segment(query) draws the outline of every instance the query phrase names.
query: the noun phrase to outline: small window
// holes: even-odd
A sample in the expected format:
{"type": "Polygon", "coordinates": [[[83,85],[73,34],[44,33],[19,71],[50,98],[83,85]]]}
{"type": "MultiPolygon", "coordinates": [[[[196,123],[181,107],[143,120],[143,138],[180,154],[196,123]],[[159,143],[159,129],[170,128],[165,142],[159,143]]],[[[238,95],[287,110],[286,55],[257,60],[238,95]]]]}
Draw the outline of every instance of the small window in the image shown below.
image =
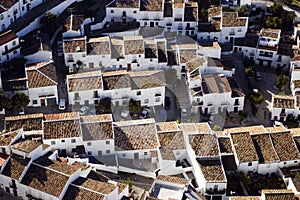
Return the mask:
{"type": "Polygon", "coordinates": [[[17,54],[17,51],[13,51],[13,54],[17,54]]]}
{"type": "Polygon", "coordinates": [[[180,155],[180,151],[177,151],[176,154],[178,157],[180,155]]]}
{"type": "Polygon", "coordinates": [[[147,22],[144,22],[144,26],[147,26],[147,22]]]}
{"type": "Polygon", "coordinates": [[[137,95],[141,95],[141,91],[137,91],[137,95]]]}
{"type": "Polygon", "coordinates": [[[126,157],[126,154],[124,153],[123,152],[122,157],[126,157]]]}
{"type": "Polygon", "coordinates": [[[33,100],[32,104],[33,103],[34,104],[38,104],[37,100],[33,100]]]}
{"type": "Polygon", "coordinates": [[[140,67],[140,64],[137,64],[137,67],[140,67]]]}
{"type": "Polygon", "coordinates": [[[76,143],[76,139],[71,139],[71,143],[76,143]]]}
{"type": "Polygon", "coordinates": [[[106,144],[110,144],[110,141],[106,141],[106,144]]]}
{"type": "Polygon", "coordinates": [[[111,10],[110,13],[114,13],[114,10],[111,10]]]}
{"type": "Polygon", "coordinates": [[[88,155],[92,155],[92,152],[90,151],[88,151],[88,155]]]}
{"type": "Polygon", "coordinates": [[[155,102],[160,102],[160,98],[155,98],[155,102]]]}
{"type": "Polygon", "coordinates": [[[294,163],[297,163],[297,161],[294,161],[294,163]]]}
{"type": "Polygon", "coordinates": [[[106,154],[110,154],[110,150],[106,150],[106,154]]]}
{"type": "Polygon", "coordinates": [[[87,142],[87,146],[91,146],[91,142],[87,142]]]}
{"type": "Polygon", "coordinates": [[[133,13],[137,13],[136,9],[134,12],[133,10],[133,13]]]}
{"type": "Polygon", "coordinates": [[[147,155],[147,152],[144,152],[144,155],[147,155]]]}
{"type": "Polygon", "coordinates": [[[250,162],[249,161],[248,166],[252,166],[252,162],[250,162]]]}
{"type": "Polygon", "coordinates": [[[140,53],[139,56],[140,57],[141,57],[140,53]]]}
{"type": "Polygon", "coordinates": [[[51,141],[51,145],[55,145],[57,143],[55,141],[51,141]]]}
{"type": "Polygon", "coordinates": [[[286,162],[282,163],[285,165],[286,165],[286,162]]]}
{"type": "Polygon", "coordinates": [[[16,41],[13,41],[12,45],[15,46],[16,45],[16,41]]]}
{"type": "Polygon", "coordinates": [[[149,99],[145,99],[144,101],[145,105],[147,103],[149,103],[149,99]]]}
{"type": "Polygon", "coordinates": [[[65,143],[65,140],[61,140],[62,143],[65,143]]]}

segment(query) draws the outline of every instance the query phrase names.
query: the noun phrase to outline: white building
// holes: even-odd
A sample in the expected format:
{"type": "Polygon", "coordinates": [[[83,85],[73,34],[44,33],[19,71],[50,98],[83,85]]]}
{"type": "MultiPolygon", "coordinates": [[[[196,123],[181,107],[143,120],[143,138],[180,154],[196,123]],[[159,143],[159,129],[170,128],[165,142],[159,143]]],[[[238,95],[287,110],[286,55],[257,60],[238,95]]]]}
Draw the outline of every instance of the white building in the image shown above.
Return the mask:
{"type": "Polygon", "coordinates": [[[66,39],[65,38],[63,42],[63,46],[65,65],[68,66],[73,69],[71,72],[76,71],[76,69],[83,68],[86,63],[86,37],[84,36],[85,37],[66,39]]]}
{"type": "Polygon", "coordinates": [[[3,63],[10,60],[14,58],[20,57],[20,51],[19,38],[12,30],[8,30],[0,35],[0,49],[1,53],[0,58],[0,63],[3,63]]]}
{"type": "Polygon", "coordinates": [[[119,167],[118,171],[123,171],[131,173],[138,173],[145,176],[150,177],[155,177],[155,171],[159,168],[157,154],[159,143],[157,133],[156,125],[154,119],[145,119],[141,120],[123,121],[113,123],[114,128],[115,146],[115,152],[117,156],[119,167]]]}
{"type": "Polygon", "coordinates": [[[66,20],[64,24],[65,32],[63,32],[63,38],[71,38],[80,37],[84,36],[84,26],[83,22],[84,20],[84,16],[80,15],[73,15],[71,14],[66,20]]]}
{"type": "Polygon", "coordinates": [[[1,6],[0,13],[1,27],[1,31],[3,31],[7,28],[8,28],[10,24],[11,24],[28,12],[30,10],[43,2],[43,0],[35,0],[31,1],[23,0],[13,0],[11,1],[1,1],[0,6],[1,6]]]}
{"type": "Polygon", "coordinates": [[[158,175],[160,176],[157,176],[150,189],[149,195],[154,198],[161,199],[174,199],[179,200],[183,198],[185,192],[187,191],[188,187],[190,181],[184,178],[175,177],[162,175],[158,175]]]}
{"type": "Polygon", "coordinates": [[[99,71],[94,71],[79,73],[77,74],[67,75],[67,80],[66,78],[69,103],[70,105],[74,105],[76,104],[80,105],[97,104],[101,94],[103,87],[102,79],[101,75],[101,71],[97,70],[99,71]]]}
{"type": "Polygon", "coordinates": [[[58,94],[57,87],[58,83],[57,82],[56,69],[53,61],[49,61],[51,62],[44,62],[36,63],[32,65],[26,67],[25,69],[27,81],[28,94],[30,101],[29,106],[33,106],[37,107],[38,106],[57,105],[58,101],[58,94]]]}
{"type": "Polygon", "coordinates": [[[237,112],[243,109],[244,105],[244,101],[245,95],[238,86],[233,79],[229,82],[227,78],[222,74],[206,74],[199,77],[199,75],[195,77],[196,81],[191,81],[190,88],[190,99],[192,107],[192,112],[198,113],[199,111],[205,114],[222,112],[226,110],[229,112],[237,112]]]}

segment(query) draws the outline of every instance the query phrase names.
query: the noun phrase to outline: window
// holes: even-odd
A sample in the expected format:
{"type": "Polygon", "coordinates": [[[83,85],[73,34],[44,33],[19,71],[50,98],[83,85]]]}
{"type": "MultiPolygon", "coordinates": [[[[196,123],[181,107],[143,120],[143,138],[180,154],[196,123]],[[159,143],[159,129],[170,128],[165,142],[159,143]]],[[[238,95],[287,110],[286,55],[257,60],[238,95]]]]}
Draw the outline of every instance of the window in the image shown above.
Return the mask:
{"type": "Polygon", "coordinates": [[[238,32],[242,32],[242,29],[240,28],[236,31],[238,32]]]}
{"type": "Polygon", "coordinates": [[[252,162],[250,162],[249,161],[248,166],[252,166],[252,162]]]}
{"type": "Polygon", "coordinates": [[[32,103],[33,104],[38,104],[37,100],[33,100],[32,103]]]}
{"type": "Polygon", "coordinates": [[[225,37],[225,40],[228,40],[228,37],[225,37]]]}
{"type": "Polygon", "coordinates": [[[110,145],[110,141],[106,141],[107,146],[109,143],[110,145]]]}
{"type": "Polygon", "coordinates": [[[286,165],[286,162],[282,163],[285,165],[286,165]]]}
{"type": "Polygon", "coordinates": [[[133,13],[137,13],[136,9],[134,12],[133,10],[133,13]]]}
{"type": "Polygon", "coordinates": [[[155,102],[160,102],[160,98],[155,98],[155,102]]]}
{"type": "Polygon", "coordinates": [[[13,51],[13,54],[17,54],[17,51],[13,51]]]}
{"type": "Polygon", "coordinates": [[[294,163],[297,163],[297,161],[294,161],[294,163]]]}
{"type": "Polygon", "coordinates": [[[16,41],[13,41],[12,45],[15,46],[16,45],[16,41]]]}
{"type": "Polygon", "coordinates": [[[71,143],[76,143],[76,139],[71,139],[71,143]]]}
{"type": "Polygon", "coordinates": [[[126,154],[124,153],[123,152],[122,157],[126,157],[126,154]]]}
{"type": "Polygon", "coordinates": [[[176,155],[179,156],[180,155],[180,151],[176,151],[176,155]]]}
{"type": "Polygon", "coordinates": [[[26,10],[25,9],[24,5],[22,8],[22,11],[26,10]]]}
{"type": "Polygon", "coordinates": [[[145,99],[144,102],[145,104],[149,103],[149,99],[145,99]]]}
{"type": "Polygon", "coordinates": [[[91,146],[91,142],[87,142],[87,146],[91,146]]]}
{"type": "Polygon", "coordinates": [[[114,10],[111,10],[110,13],[114,13],[114,10]]]}
{"type": "Polygon", "coordinates": [[[140,57],[141,57],[140,53],[139,56],[140,57]]]}
{"type": "Polygon", "coordinates": [[[110,154],[110,150],[106,150],[106,154],[110,154]]]}
{"type": "Polygon", "coordinates": [[[144,26],[147,26],[147,22],[144,22],[144,26]]]}
{"type": "Polygon", "coordinates": [[[55,145],[57,143],[55,141],[51,141],[51,145],[55,145]]]}
{"type": "Polygon", "coordinates": [[[147,155],[147,152],[144,152],[144,155],[147,155]]]}
{"type": "Polygon", "coordinates": [[[4,15],[2,13],[0,16],[0,20],[3,20],[4,19],[4,15]]]}
{"type": "Polygon", "coordinates": [[[90,151],[88,151],[88,155],[92,155],[92,152],[90,151]]]}
{"type": "Polygon", "coordinates": [[[65,140],[61,140],[62,143],[65,143],[65,140]]]}
{"type": "Polygon", "coordinates": [[[137,91],[137,95],[141,95],[141,91],[137,91]]]}

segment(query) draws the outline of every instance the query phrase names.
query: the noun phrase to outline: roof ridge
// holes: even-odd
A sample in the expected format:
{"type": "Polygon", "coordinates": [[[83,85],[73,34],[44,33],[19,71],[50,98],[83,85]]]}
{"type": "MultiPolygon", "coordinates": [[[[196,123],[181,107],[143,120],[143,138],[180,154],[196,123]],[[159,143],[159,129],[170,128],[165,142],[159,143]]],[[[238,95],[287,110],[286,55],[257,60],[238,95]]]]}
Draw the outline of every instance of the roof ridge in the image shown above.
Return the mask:
{"type": "MultiPolygon", "coordinates": [[[[47,63],[44,65],[34,70],[38,71],[40,73],[51,81],[54,82],[55,84],[58,84],[59,83],[51,79],[50,77],[46,75],[45,73],[41,72],[39,69],[43,67],[46,67],[46,65],[50,64],[50,63],[47,63]]],[[[56,69],[55,72],[56,72],[56,69]]],[[[52,62],[51,62],[52,63],[52,62]]]]}

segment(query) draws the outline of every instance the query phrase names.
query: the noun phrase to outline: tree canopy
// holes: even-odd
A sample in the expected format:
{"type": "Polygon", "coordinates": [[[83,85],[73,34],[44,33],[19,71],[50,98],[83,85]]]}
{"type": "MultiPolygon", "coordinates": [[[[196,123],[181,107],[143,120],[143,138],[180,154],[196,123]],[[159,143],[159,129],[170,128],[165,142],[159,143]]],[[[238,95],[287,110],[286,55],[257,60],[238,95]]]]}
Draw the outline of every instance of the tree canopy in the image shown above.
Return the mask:
{"type": "Polygon", "coordinates": [[[260,104],[264,102],[264,96],[259,92],[252,92],[251,94],[250,92],[249,98],[250,102],[256,105],[260,104]]]}
{"type": "Polygon", "coordinates": [[[22,93],[18,93],[16,94],[12,97],[12,99],[13,107],[16,108],[26,107],[29,103],[30,102],[29,98],[26,94],[22,93]]]}
{"type": "Polygon", "coordinates": [[[276,82],[276,87],[280,90],[284,87],[289,83],[289,77],[284,75],[279,75],[278,77],[277,75],[276,82]]]}

